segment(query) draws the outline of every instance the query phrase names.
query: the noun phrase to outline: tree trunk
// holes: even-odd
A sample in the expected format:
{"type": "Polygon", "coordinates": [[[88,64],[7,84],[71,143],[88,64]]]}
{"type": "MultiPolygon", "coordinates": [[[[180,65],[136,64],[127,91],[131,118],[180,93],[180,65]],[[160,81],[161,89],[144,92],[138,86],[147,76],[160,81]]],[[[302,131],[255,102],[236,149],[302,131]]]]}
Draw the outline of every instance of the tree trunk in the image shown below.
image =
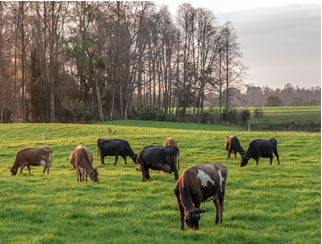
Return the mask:
{"type": "Polygon", "coordinates": [[[50,70],[49,68],[50,76],[49,74],[50,82],[50,120],[51,124],[56,122],[55,109],[55,79],[54,72],[55,68],[54,57],[54,35],[55,29],[54,25],[55,19],[55,2],[51,2],[51,23],[49,35],[50,47],[49,46],[50,64],[50,70]]]}
{"type": "Polygon", "coordinates": [[[20,22],[21,40],[21,76],[22,102],[22,118],[24,124],[26,121],[26,113],[25,94],[25,82],[24,78],[25,60],[25,46],[24,19],[24,2],[22,1],[20,2],[19,3],[19,13],[21,21],[20,22]]]}

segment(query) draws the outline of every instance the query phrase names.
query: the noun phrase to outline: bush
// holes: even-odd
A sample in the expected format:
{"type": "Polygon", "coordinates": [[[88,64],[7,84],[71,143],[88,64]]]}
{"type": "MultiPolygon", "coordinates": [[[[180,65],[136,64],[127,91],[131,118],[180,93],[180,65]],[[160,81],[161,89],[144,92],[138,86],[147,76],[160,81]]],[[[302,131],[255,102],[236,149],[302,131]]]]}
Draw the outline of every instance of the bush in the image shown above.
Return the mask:
{"type": "Polygon", "coordinates": [[[240,111],[240,121],[243,123],[247,123],[249,121],[251,114],[249,110],[248,109],[244,109],[240,111]]]}

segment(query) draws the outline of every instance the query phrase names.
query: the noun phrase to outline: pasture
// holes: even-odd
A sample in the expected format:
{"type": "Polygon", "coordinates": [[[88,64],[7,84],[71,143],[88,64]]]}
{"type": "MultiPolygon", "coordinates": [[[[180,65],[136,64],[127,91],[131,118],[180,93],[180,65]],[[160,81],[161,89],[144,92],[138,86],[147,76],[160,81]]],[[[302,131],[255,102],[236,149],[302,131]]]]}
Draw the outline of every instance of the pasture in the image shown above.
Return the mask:
{"type": "Polygon", "coordinates": [[[102,124],[83,125],[69,124],[0,124],[0,243],[192,243],[270,243],[321,243],[321,133],[252,132],[232,131],[228,128],[206,125],[192,125],[179,123],[128,121],[115,121],[102,124]],[[169,175],[158,171],[150,171],[151,180],[141,183],[142,174],[136,170],[136,166],[129,157],[127,166],[121,157],[114,167],[114,157],[107,157],[103,166],[97,154],[96,139],[101,138],[121,138],[128,141],[136,154],[145,145],[162,145],[165,138],[171,136],[177,139],[180,150],[180,173],[189,166],[202,163],[221,162],[227,166],[228,172],[223,220],[222,225],[214,225],[215,209],[212,202],[201,203],[201,208],[208,212],[201,214],[200,230],[192,231],[185,225],[186,231],[180,231],[180,220],[173,189],[175,185],[174,174],[169,175]],[[233,134],[238,136],[245,151],[253,138],[277,138],[281,165],[274,159],[271,167],[268,159],[261,158],[258,167],[252,158],[246,167],[241,169],[239,157],[226,160],[227,152],[223,149],[226,136],[233,134]],[[45,145],[53,147],[53,164],[49,175],[43,175],[41,167],[31,167],[31,176],[26,168],[22,175],[11,176],[9,170],[13,163],[16,151],[27,146],[43,146],[43,132],[46,138],[45,145]],[[94,158],[94,167],[98,168],[100,185],[90,181],[81,183],[76,181],[76,174],[69,163],[69,156],[72,148],[80,144],[85,145],[92,151],[94,158]],[[114,135],[109,135],[108,128],[118,131],[114,135]]]}

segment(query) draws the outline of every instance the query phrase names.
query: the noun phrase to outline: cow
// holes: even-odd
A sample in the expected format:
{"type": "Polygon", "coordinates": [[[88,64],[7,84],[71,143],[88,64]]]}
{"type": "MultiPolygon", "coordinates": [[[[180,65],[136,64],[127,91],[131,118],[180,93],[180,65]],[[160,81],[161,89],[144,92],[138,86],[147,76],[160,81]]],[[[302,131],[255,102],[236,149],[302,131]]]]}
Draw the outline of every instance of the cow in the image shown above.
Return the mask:
{"type": "Polygon", "coordinates": [[[252,158],[256,160],[256,164],[258,165],[259,159],[260,157],[269,158],[270,158],[270,165],[272,165],[272,161],[274,156],[276,156],[276,157],[280,166],[279,155],[277,151],[277,140],[274,138],[266,140],[267,139],[256,139],[250,142],[249,146],[246,152],[241,158],[241,167],[246,166],[250,158],[252,158]]]}
{"type": "Polygon", "coordinates": [[[215,163],[210,164],[203,164],[192,166],[183,171],[175,185],[174,192],[176,196],[177,204],[180,213],[181,225],[181,230],[184,230],[184,220],[190,229],[199,229],[200,214],[206,211],[201,209],[199,203],[212,200],[213,203],[216,209],[216,213],[215,224],[222,223],[224,208],[224,203],[225,187],[228,170],[223,164],[215,163]]]}
{"type": "Polygon", "coordinates": [[[49,175],[50,163],[49,155],[53,153],[50,147],[27,147],[18,151],[16,154],[15,160],[13,165],[10,169],[10,171],[12,175],[16,175],[19,167],[20,167],[20,174],[22,174],[24,167],[27,166],[30,175],[30,166],[40,166],[44,167],[43,174],[47,171],[47,175],[48,173],[49,175]]]}
{"type": "Polygon", "coordinates": [[[95,183],[99,183],[98,174],[97,169],[92,167],[93,158],[92,154],[88,148],[80,145],[75,148],[74,147],[70,155],[70,163],[72,167],[76,170],[77,176],[77,181],[81,181],[80,182],[84,181],[84,174],[86,177],[86,182],[87,180],[87,176],[89,176],[91,180],[95,182],[95,183]]]}
{"type": "Polygon", "coordinates": [[[127,141],[120,139],[97,139],[97,144],[101,159],[101,163],[104,164],[104,157],[107,156],[115,156],[115,161],[114,165],[116,165],[118,158],[119,154],[124,160],[125,164],[127,164],[126,157],[128,156],[132,159],[135,164],[136,162],[137,156],[133,151],[127,141]]]}
{"type": "Polygon", "coordinates": [[[179,148],[172,146],[162,147],[164,146],[146,146],[140,150],[139,154],[137,158],[137,162],[139,165],[139,171],[142,171],[142,177],[143,175],[142,183],[146,179],[150,179],[149,169],[157,170],[161,170],[167,173],[170,173],[174,172],[175,180],[179,179],[178,178],[179,160],[178,158],[178,169],[176,164],[176,160],[179,155],[179,148]]]}
{"type": "Polygon", "coordinates": [[[236,154],[237,152],[242,156],[245,152],[243,148],[241,146],[239,140],[236,136],[230,135],[232,136],[227,136],[227,138],[225,142],[225,148],[228,153],[226,160],[229,158],[230,160],[230,156],[231,152],[233,152],[236,159],[236,154]]]}
{"type": "Polygon", "coordinates": [[[177,143],[175,139],[171,137],[168,138],[164,141],[163,146],[174,146],[178,148],[178,147],[177,143]]]}

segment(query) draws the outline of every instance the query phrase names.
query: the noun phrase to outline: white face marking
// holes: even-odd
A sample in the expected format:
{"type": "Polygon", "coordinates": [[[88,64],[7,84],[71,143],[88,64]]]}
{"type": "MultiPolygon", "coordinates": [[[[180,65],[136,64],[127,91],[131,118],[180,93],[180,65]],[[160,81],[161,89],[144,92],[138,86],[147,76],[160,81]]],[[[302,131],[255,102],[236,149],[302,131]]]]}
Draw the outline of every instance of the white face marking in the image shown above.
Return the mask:
{"type": "Polygon", "coordinates": [[[202,186],[206,187],[208,183],[209,182],[214,185],[215,183],[210,177],[210,176],[203,171],[199,169],[198,168],[198,173],[197,178],[199,178],[201,182],[202,186]]]}
{"type": "Polygon", "coordinates": [[[225,180],[222,176],[220,170],[218,170],[219,177],[220,185],[221,193],[223,191],[222,188],[222,181],[226,181],[225,180]]]}
{"type": "Polygon", "coordinates": [[[46,162],[43,160],[41,160],[40,165],[45,168],[46,166],[46,162]]]}

